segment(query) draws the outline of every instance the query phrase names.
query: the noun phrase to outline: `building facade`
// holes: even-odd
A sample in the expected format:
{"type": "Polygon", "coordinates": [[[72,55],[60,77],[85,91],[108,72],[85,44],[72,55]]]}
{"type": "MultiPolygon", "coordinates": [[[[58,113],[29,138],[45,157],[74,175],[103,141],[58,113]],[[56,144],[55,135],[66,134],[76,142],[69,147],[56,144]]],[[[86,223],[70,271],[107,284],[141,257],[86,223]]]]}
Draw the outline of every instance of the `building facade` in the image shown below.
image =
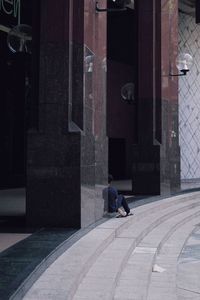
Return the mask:
{"type": "Polygon", "coordinates": [[[148,195],[169,194],[180,190],[180,170],[178,77],[170,75],[177,73],[175,60],[178,54],[178,18],[179,4],[177,0],[150,1],[144,0],[137,1],[87,0],[20,0],[12,1],[0,0],[0,54],[2,79],[1,86],[1,158],[0,181],[1,189],[26,187],[26,219],[29,226],[85,227],[101,218],[107,209],[102,197],[102,189],[106,186],[108,173],[112,173],[117,180],[132,180],[132,194],[148,195]],[[29,32],[24,36],[24,27],[19,25],[28,25],[29,32]],[[19,32],[12,34],[12,28],[17,26],[19,32]]]}

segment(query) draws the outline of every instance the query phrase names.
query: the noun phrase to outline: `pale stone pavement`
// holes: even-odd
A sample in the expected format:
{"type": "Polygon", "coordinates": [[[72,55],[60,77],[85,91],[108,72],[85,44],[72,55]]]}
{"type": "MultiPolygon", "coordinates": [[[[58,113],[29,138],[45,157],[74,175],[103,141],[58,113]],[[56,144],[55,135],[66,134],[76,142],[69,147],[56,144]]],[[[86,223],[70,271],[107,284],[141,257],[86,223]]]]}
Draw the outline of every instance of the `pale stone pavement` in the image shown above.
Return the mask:
{"type": "Polygon", "coordinates": [[[163,199],[133,208],[134,215],[123,218],[112,218],[101,224],[79,239],[52,263],[36,281],[24,296],[23,300],[62,300],[66,299],[81,300],[108,300],[112,299],[117,300],[200,300],[200,192],[194,192],[163,199]]]}

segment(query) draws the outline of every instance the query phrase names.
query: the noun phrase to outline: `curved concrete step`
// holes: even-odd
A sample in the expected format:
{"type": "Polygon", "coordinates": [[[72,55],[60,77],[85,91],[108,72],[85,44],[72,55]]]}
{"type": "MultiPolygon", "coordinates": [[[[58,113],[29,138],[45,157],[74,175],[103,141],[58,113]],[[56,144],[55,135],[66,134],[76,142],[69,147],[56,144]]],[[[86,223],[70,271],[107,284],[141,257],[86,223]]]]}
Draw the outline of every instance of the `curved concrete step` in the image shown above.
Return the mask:
{"type": "MultiPolygon", "coordinates": [[[[195,207],[189,207],[187,211],[181,211],[177,210],[177,215],[173,214],[170,218],[161,223],[151,231],[152,225],[148,226],[149,232],[138,245],[135,239],[127,238],[123,236],[123,232],[112,244],[107,247],[91,268],[83,280],[73,298],[74,300],[87,299],[116,299],[125,300],[132,299],[137,300],[146,298],[149,280],[149,273],[151,273],[154,256],[161,239],[167,235],[178,227],[192,218],[197,214],[200,215],[199,205],[195,207]],[[150,239],[151,243],[149,245],[149,234],[153,240],[150,239]],[[156,238],[158,231],[164,235],[161,234],[156,238]]],[[[155,225],[156,221],[153,222],[155,225]]]]}
{"type": "MultiPolygon", "coordinates": [[[[178,258],[182,250],[184,244],[194,227],[199,221],[199,216],[198,214],[190,220],[179,228],[165,241],[160,249],[156,258],[156,263],[165,269],[165,272],[161,273],[151,273],[151,281],[149,287],[147,300],[159,300],[157,299],[167,300],[168,299],[177,300],[177,270],[178,258]]],[[[185,298],[180,298],[182,300],[185,298]]]]}
{"type": "Polygon", "coordinates": [[[173,216],[169,219],[165,220],[159,225],[146,235],[133,252],[128,261],[126,266],[123,271],[117,283],[114,299],[120,300],[124,299],[129,300],[127,299],[137,300],[142,299],[146,299],[149,284],[152,271],[153,265],[157,263],[156,256],[159,252],[163,245],[176,230],[187,222],[190,222],[195,217],[200,215],[199,207],[195,207],[189,210],[173,216]]]}
{"type": "Polygon", "coordinates": [[[177,270],[177,300],[196,299],[200,299],[200,228],[199,223],[192,232],[186,241],[183,248],[181,253],[178,259],[177,270]]]}
{"type": "MultiPolygon", "coordinates": [[[[140,225],[139,224],[140,231],[135,239],[134,228],[131,231],[131,237],[127,238],[127,234],[123,235],[124,231],[120,234],[118,236],[115,240],[101,255],[96,262],[88,272],[86,277],[83,281],[78,290],[75,297],[72,299],[112,299],[113,288],[115,288],[117,279],[126,261],[130,254],[141,239],[151,230],[160,224],[165,219],[181,213],[186,211],[187,215],[189,209],[199,210],[199,201],[179,208],[175,212],[173,207],[166,209],[171,211],[164,215],[165,211],[163,212],[163,216],[159,218],[152,223],[147,225],[143,218],[140,225]],[[113,257],[113,246],[114,242],[115,244],[114,250],[118,250],[118,254],[116,251],[116,261],[113,257]],[[115,267],[113,268],[109,269],[106,267],[111,265],[115,267]],[[103,286],[106,286],[107,288],[102,289],[103,286]],[[123,244],[124,244],[123,250],[121,249],[123,244]]],[[[130,227],[125,231],[125,233],[129,231],[130,227]]],[[[151,252],[150,255],[155,254],[151,252]]],[[[100,226],[105,226],[104,224],[100,226]]],[[[152,221],[152,215],[151,218],[152,221]]]]}
{"type": "MultiPolygon", "coordinates": [[[[128,233],[132,233],[125,239],[131,239],[126,244],[124,251],[124,256],[121,257],[121,262],[118,266],[118,270],[119,270],[136,245],[141,241],[143,237],[162,222],[164,218],[169,218],[169,217],[182,212],[190,208],[197,206],[199,201],[200,195],[199,191],[194,193],[188,194],[165,199],[139,207],[135,208],[135,215],[131,217],[118,219],[112,219],[97,227],[77,242],[54,262],[43,274],[36,282],[30,290],[25,296],[24,299],[35,299],[39,300],[50,299],[71,299],[75,293],[77,288],[84,277],[104,250],[106,251],[108,246],[112,243],[111,247],[116,247],[117,250],[122,243],[114,240],[116,237],[125,232],[126,234],[126,227],[130,229],[128,233]],[[155,220],[153,225],[151,220],[155,220]]],[[[113,269],[116,265],[112,265],[113,269]]]]}

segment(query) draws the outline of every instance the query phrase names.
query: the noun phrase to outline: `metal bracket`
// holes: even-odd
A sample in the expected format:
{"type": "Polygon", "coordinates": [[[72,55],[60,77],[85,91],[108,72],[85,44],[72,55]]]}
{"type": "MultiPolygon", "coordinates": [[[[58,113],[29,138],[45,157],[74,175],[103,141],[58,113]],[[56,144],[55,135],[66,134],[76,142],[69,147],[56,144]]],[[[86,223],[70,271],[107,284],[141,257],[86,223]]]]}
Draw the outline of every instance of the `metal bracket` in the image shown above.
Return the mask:
{"type": "Polygon", "coordinates": [[[96,8],[95,6],[96,12],[114,12],[125,11],[128,9],[126,7],[122,8],[115,8],[117,9],[113,8],[114,9],[110,8],[111,9],[107,8],[99,8],[98,5],[98,1],[96,1],[96,8]]]}
{"type": "Polygon", "coordinates": [[[179,71],[183,73],[177,74],[171,74],[170,72],[169,76],[183,76],[188,75],[186,74],[190,71],[188,69],[182,70],[179,71]]]}

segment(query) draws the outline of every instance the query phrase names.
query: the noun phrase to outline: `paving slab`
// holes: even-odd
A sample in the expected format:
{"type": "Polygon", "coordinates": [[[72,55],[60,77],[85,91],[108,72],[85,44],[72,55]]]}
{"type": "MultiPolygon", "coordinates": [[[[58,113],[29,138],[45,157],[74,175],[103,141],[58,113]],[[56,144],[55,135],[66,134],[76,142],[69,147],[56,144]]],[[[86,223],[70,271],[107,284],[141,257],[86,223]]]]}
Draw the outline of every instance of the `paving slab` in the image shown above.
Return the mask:
{"type": "Polygon", "coordinates": [[[158,299],[158,296],[160,296],[160,299],[168,299],[173,299],[178,300],[177,279],[177,271],[178,259],[184,244],[190,234],[194,228],[194,227],[198,222],[200,216],[196,216],[189,221],[178,228],[169,237],[165,242],[160,249],[155,261],[158,265],[165,269],[165,272],[161,273],[151,273],[151,281],[149,287],[147,300],[153,300],[158,299]],[[166,290],[168,290],[167,296],[166,294],[166,290]]]}
{"type": "MultiPolygon", "coordinates": [[[[164,237],[171,228],[169,218],[178,218],[176,222],[181,221],[181,215],[190,214],[189,210],[198,210],[200,195],[199,191],[188,194],[180,195],[148,203],[134,208],[134,216],[120,219],[113,218],[103,222],[73,244],[47,268],[44,268],[44,272],[26,294],[26,290],[22,291],[20,299],[28,300],[63,299],[74,299],[78,300],[83,299],[120,299],[124,300],[133,299],[137,300],[144,299],[144,294],[139,293],[149,281],[151,267],[160,242],[153,239],[157,234],[159,241],[163,238],[161,231],[165,229],[164,237]],[[143,242],[143,238],[152,232],[152,237],[143,242]],[[158,226],[162,226],[163,222],[169,223],[159,231],[158,226]],[[117,287],[120,278],[124,289],[117,287]],[[128,267],[124,273],[123,272],[126,263],[128,267]],[[137,276],[132,275],[137,270],[137,276]],[[124,298],[124,294],[126,290],[126,298],[124,298]],[[114,292],[118,289],[117,293],[114,292]]],[[[166,276],[166,272],[162,273],[166,281],[170,291],[171,300],[175,299],[173,294],[174,286],[168,284],[172,282],[173,274],[177,272],[174,266],[176,259],[173,258],[180,253],[180,244],[176,244],[172,252],[171,244],[175,242],[170,238],[162,249],[161,254],[168,254],[168,261],[159,260],[171,272],[172,276],[166,276]]],[[[151,275],[153,284],[152,289],[154,296],[153,300],[160,299],[164,300],[167,296],[165,282],[151,275]],[[164,296],[158,298],[160,293],[164,296]]]]}
{"type": "Polygon", "coordinates": [[[187,299],[186,297],[190,298],[195,297],[193,298],[199,297],[200,300],[200,227],[196,225],[196,227],[191,234],[187,240],[180,255],[178,260],[177,273],[177,280],[178,294],[179,298],[182,296],[187,299]]]}
{"type": "Polygon", "coordinates": [[[61,230],[55,229],[50,230],[41,230],[20,241],[13,246],[0,253],[0,300],[8,300],[26,280],[29,275],[37,268],[40,275],[41,273],[38,267],[42,262],[46,268],[53,258],[53,255],[49,261],[48,257],[52,252],[54,250],[73,234],[76,231],[72,229],[65,229],[61,230]],[[47,265],[45,266],[44,261],[47,265]]]}
{"type": "Polygon", "coordinates": [[[1,252],[17,243],[18,242],[26,238],[32,234],[14,233],[0,233],[0,252],[1,252]]]}

